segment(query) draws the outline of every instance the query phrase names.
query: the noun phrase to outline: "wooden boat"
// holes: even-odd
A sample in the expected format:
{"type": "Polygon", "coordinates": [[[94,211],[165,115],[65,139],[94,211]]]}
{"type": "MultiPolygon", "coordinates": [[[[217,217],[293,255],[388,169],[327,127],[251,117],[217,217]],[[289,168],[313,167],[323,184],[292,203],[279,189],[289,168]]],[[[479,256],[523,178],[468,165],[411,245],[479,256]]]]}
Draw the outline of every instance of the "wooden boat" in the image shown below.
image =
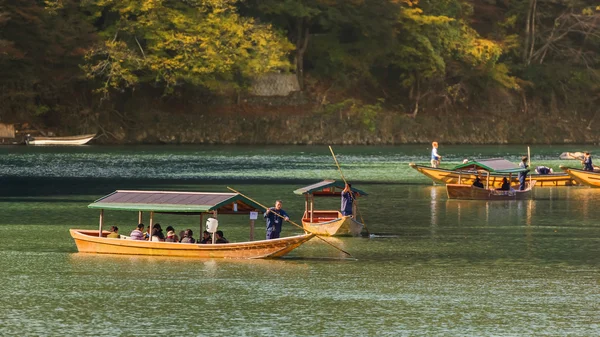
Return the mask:
{"type": "Polygon", "coordinates": [[[84,145],[95,137],[95,134],[88,134],[84,135],[73,136],[61,137],[45,137],[39,136],[33,137],[28,135],[25,140],[27,145],[84,145]]]}
{"type": "Polygon", "coordinates": [[[521,191],[516,189],[512,189],[507,191],[498,190],[491,188],[483,188],[460,184],[447,184],[446,187],[449,200],[450,199],[473,200],[510,200],[527,199],[531,197],[532,188],[536,185],[536,181],[532,180],[531,182],[527,181],[527,188],[521,191]]]}
{"type": "Polygon", "coordinates": [[[580,169],[567,167],[561,165],[560,168],[562,170],[581,185],[585,185],[593,187],[600,187],[600,171],[594,170],[596,171],[588,171],[580,169]]]}
{"type": "MultiPolygon", "coordinates": [[[[477,170],[482,169],[489,168],[489,161],[505,160],[501,159],[488,159],[486,160],[476,160],[463,164],[451,169],[434,168],[422,165],[418,165],[414,163],[408,163],[412,168],[428,177],[436,183],[441,184],[457,184],[472,185],[479,173],[477,170]]],[[[531,178],[537,181],[536,187],[548,187],[573,186],[578,184],[572,177],[565,173],[553,173],[544,175],[532,173],[531,178]]],[[[498,188],[502,185],[502,178],[508,175],[496,172],[492,169],[489,175],[489,187],[498,188]]],[[[512,184],[518,183],[518,178],[516,175],[511,177],[510,182],[512,184]]]]}
{"type": "Polygon", "coordinates": [[[155,242],[121,239],[105,238],[109,231],[103,231],[102,237],[98,237],[98,230],[70,229],[70,233],[75,241],[78,251],[82,253],[130,255],[146,255],[201,258],[273,258],[283,256],[314,237],[314,234],[306,234],[277,239],[223,244],[193,244],[162,242],[155,242]]]}
{"type": "MultiPolygon", "coordinates": [[[[345,186],[345,182],[337,182],[334,180],[324,180],[324,181],[295,190],[294,193],[305,196],[305,211],[303,215],[302,222],[303,228],[307,231],[318,235],[329,236],[336,236],[349,235],[356,236],[360,235],[364,225],[355,218],[357,211],[356,200],[353,204],[353,215],[349,216],[342,215],[340,211],[334,210],[314,210],[314,197],[334,197],[341,198],[341,192],[345,186]]],[[[352,191],[361,196],[367,195],[366,193],[352,187],[352,191]]]]}
{"type": "Polygon", "coordinates": [[[71,229],[70,233],[75,241],[78,251],[83,253],[131,255],[145,255],[208,258],[270,258],[281,257],[314,237],[312,233],[277,239],[252,241],[254,220],[251,220],[251,241],[222,244],[195,244],[160,242],[153,242],[140,240],[120,239],[106,237],[109,232],[102,230],[105,210],[138,211],[138,217],[137,222],[142,224],[143,212],[150,212],[150,228],[154,223],[154,216],[161,213],[194,216],[200,216],[200,229],[198,233],[202,233],[202,223],[203,215],[208,214],[215,218],[220,214],[228,214],[251,215],[251,219],[256,217],[256,212],[262,207],[238,193],[175,192],[165,191],[132,191],[118,190],[90,204],[87,208],[100,209],[99,230],[71,229]]]}
{"type": "Polygon", "coordinates": [[[503,191],[492,187],[490,176],[492,172],[499,174],[503,177],[507,177],[508,181],[512,181],[512,175],[529,171],[525,168],[522,168],[504,159],[487,159],[489,160],[471,161],[460,165],[455,168],[458,172],[465,170],[471,174],[475,174],[477,178],[484,176],[485,188],[477,187],[460,183],[458,184],[446,184],[448,199],[481,200],[503,200],[524,199],[530,197],[532,188],[536,185],[536,180],[529,179],[527,188],[523,191],[519,191],[513,188],[507,191],[503,191]]]}

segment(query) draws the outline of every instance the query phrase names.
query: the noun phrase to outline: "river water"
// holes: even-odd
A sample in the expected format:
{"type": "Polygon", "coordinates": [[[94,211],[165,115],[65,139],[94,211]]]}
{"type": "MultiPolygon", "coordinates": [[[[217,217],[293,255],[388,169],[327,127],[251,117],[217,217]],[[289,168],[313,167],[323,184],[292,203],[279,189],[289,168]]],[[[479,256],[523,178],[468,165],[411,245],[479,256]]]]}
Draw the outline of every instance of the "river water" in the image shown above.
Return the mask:
{"type": "MultiPolygon", "coordinates": [[[[581,187],[537,188],[533,200],[497,202],[447,200],[444,187],[435,185],[408,166],[409,162],[427,163],[430,149],[424,145],[379,147],[336,147],[336,153],[346,179],[370,195],[360,200],[360,210],[371,236],[327,239],[354,255],[352,259],[315,239],[279,260],[203,260],[129,256],[98,256],[77,253],[68,228],[97,228],[98,212],[87,208],[87,204],[117,189],[225,191],[228,185],[266,205],[282,198],[286,211],[299,223],[305,201],[291,191],[324,179],[340,179],[328,147],[158,146],[0,147],[0,335],[76,335],[111,336],[206,335],[279,336],[350,335],[415,336],[513,336],[517,335],[574,336],[600,336],[600,189],[581,187]]],[[[504,157],[516,163],[526,151],[525,146],[443,146],[439,150],[448,168],[466,158],[504,157]]],[[[594,150],[581,147],[542,146],[531,149],[533,165],[545,165],[558,169],[559,164],[580,164],[557,160],[562,151],[594,150]]],[[[220,227],[231,241],[248,240],[248,219],[220,216],[220,227]]],[[[134,228],[138,215],[125,212],[105,212],[106,225],[116,224],[125,235],[134,228]]],[[[180,229],[199,226],[185,217],[158,215],[156,221],[180,229]]],[[[317,205],[326,208],[339,207],[339,200],[327,200],[317,205]]],[[[293,226],[287,226],[281,236],[300,233],[293,226]]],[[[259,223],[256,236],[264,236],[263,224],[259,223]]]]}

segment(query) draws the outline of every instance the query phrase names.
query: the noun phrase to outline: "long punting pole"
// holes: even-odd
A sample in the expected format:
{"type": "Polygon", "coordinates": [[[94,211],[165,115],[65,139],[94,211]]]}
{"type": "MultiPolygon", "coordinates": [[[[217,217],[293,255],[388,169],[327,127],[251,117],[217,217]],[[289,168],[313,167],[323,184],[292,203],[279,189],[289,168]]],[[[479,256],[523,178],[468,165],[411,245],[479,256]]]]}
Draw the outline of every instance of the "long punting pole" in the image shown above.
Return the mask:
{"type": "MultiPolygon", "coordinates": [[[[529,146],[527,147],[528,151],[528,164],[530,171],[531,169],[531,161],[530,148],[529,146]]],[[[531,190],[532,178],[531,173],[529,176],[530,184],[529,188],[530,187],[531,190]]]]}
{"type": "MultiPolygon", "coordinates": [[[[340,166],[333,150],[331,146],[329,146],[329,148],[335,162],[341,176],[345,184],[347,184],[347,182],[343,174],[342,170],[340,166]]],[[[361,213],[358,212],[358,205],[356,205],[357,207],[357,212],[359,216],[367,234],[368,235],[370,234],[366,224],[363,218],[361,213]]],[[[351,189],[350,193],[351,199],[352,197],[357,204],[357,200],[355,199],[351,189]]]]}
{"type": "MultiPolygon", "coordinates": [[[[239,194],[239,195],[244,197],[255,203],[266,210],[268,209],[267,207],[261,204],[255,200],[237,191],[230,187],[226,187],[230,190],[235,193],[239,194]]],[[[315,234],[316,237],[320,239],[324,242],[351,257],[352,257],[352,255],[346,251],[340,248],[326,240],[320,236],[315,234]]],[[[305,231],[307,231],[306,229],[291,220],[288,220],[291,224],[305,231]]],[[[277,213],[273,212],[276,215],[283,219],[285,219],[286,218],[282,216],[277,213]]]]}

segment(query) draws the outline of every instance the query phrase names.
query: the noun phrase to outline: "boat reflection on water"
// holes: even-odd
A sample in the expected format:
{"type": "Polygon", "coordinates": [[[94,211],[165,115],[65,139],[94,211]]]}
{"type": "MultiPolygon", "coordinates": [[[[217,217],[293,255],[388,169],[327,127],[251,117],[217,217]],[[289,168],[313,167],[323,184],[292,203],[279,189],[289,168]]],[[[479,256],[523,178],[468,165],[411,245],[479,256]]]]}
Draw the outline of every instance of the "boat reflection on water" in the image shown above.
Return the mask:
{"type": "Polygon", "coordinates": [[[250,270],[263,271],[267,273],[279,272],[283,273],[292,272],[299,272],[308,269],[308,264],[303,262],[301,258],[259,259],[210,259],[158,256],[126,255],[110,255],[79,253],[73,253],[69,255],[69,262],[71,266],[79,271],[95,271],[99,269],[112,269],[120,271],[127,270],[131,271],[140,270],[152,271],[153,270],[168,270],[173,272],[186,271],[192,269],[205,275],[212,276],[216,276],[220,269],[243,268],[250,270]]]}

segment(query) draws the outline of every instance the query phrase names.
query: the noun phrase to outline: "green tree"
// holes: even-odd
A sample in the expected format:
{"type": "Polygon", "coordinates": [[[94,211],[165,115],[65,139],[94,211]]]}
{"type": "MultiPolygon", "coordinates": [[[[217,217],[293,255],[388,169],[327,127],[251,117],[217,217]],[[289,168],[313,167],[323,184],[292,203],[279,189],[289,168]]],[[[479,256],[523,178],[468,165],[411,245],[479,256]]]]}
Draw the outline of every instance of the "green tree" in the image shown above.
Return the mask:
{"type": "Polygon", "coordinates": [[[241,85],[244,79],[271,71],[290,69],[286,57],[291,47],[282,35],[270,26],[257,23],[253,19],[241,17],[236,11],[234,5],[236,0],[143,1],[137,0],[89,0],[86,7],[92,14],[103,38],[102,43],[89,51],[84,69],[90,77],[103,79],[104,84],[100,90],[107,94],[111,88],[133,87],[140,83],[152,83],[170,89],[183,82],[216,90],[233,85],[241,85]]]}

